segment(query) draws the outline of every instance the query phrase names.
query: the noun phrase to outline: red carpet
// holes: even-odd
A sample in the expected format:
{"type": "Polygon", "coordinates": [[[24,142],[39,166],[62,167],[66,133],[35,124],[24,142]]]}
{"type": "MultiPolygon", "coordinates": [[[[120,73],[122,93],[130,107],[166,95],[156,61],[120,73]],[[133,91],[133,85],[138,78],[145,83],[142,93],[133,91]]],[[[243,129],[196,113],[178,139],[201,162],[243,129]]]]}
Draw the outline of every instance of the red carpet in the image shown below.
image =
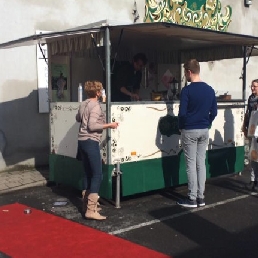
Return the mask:
{"type": "Polygon", "coordinates": [[[24,214],[24,210],[26,206],[17,203],[15,204],[0,207],[0,252],[12,257],[27,257],[63,257],[81,257],[100,258],[104,257],[121,258],[132,258],[136,257],[147,258],[168,258],[169,256],[162,254],[144,247],[111,235],[53,215],[34,209],[31,214],[24,214]]]}

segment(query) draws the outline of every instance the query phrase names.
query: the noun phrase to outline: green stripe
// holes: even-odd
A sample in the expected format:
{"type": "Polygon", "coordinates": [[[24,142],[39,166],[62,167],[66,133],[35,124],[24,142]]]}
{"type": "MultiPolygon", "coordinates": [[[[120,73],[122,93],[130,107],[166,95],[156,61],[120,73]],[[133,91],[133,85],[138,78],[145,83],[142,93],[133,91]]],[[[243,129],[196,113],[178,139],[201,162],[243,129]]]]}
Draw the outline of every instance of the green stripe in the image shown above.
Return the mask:
{"type": "MultiPolygon", "coordinates": [[[[185,162],[183,152],[180,152],[177,156],[173,156],[156,159],[147,160],[135,162],[130,162],[121,164],[122,177],[121,178],[121,190],[122,196],[126,196],[138,193],[147,192],[153,190],[160,189],[172,186],[176,186],[187,183],[187,176],[185,170],[185,162]]],[[[239,172],[243,170],[244,166],[244,146],[239,147],[233,147],[214,150],[208,150],[206,160],[207,178],[216,177],[222,175],[239,172]]],[[[51,154],[49,159],[50,169],[50,180],[59,183],[69,185],[82,191],[83,168],[81,163],[75,159],[54,154],[51,154]]],[[[111,176],[113,165],[103,165],[103,179],[100,192],[100,196],[110,199],[115,197],[115,184],[116,178],[111,176]]]]}
{"type": "MultiPolygon", "coordinates": [[[[49,154],[49,180],[58,183],[70,186],[75,188],[79,190],[83,190],[83,176],[84,174],[82,162],[76,160],[76,159],[65,156],[54,154],[49,154]]],[[[103,179],[100,192],[99,194],[104,197],[110,199],[112,198],[112,179],[111,175],[113,167],[108,165],[103,165],[103,179]]]]}
{"type": "MultiPolygon", "coordinates": [[[[123,173],[122,178],[122,191],[124,196],[163,188],[172,186],[176,186],[187,183],[187,179],[184,156],[183,152],[180,152],[178,156],[173,156],[150,160],[141,161],[137,162],[125,163],[120,166],[123,173]]],[[[244,166],[244,146],[234,148],[233,147],[207,151],[206,160],[207,178],[209,178],[232,173],[236,173],[243,170],[244,166]]]]}

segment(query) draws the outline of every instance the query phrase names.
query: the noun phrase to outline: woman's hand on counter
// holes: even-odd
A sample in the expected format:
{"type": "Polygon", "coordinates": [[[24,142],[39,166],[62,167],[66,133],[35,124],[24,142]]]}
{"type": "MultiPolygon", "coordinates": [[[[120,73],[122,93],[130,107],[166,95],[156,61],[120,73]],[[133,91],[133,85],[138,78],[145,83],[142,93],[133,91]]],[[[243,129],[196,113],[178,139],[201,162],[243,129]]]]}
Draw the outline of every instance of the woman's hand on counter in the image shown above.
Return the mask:
{"type": "Polygon", "coordinates": [[[117,128],[119,124],[116,122],[112,122],[114,123],[110,123],[110,128],[115,129],[117,128]]]}
{"type": "Polygon", "coordinates": [[[103,126],[103,129],[111,128],[112,129],[116,129],[117,128],[119,124],[117,122],[114,122],[106,124],[103,126]]]}

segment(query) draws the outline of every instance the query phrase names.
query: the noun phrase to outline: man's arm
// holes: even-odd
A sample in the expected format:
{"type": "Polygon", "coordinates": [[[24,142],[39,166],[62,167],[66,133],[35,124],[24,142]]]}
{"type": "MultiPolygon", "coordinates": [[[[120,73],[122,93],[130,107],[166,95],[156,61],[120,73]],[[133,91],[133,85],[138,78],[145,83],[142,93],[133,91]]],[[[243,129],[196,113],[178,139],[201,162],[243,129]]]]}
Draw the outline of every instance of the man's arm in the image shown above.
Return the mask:
{"type": "Polygon", "coordinates": [[[217,102],[215,94],[215,91],[214,94],[211,108],[209,116],[210,123],[211,125],[213,121],[217,115],[217,102]]]}
{"type": "Polygon", "coordinates": [[[180,97],[180,102],[178,118],[179,127],[180,131],[182,129],[184,129],[185,121],[187,112],[188,98],[187,91],[187,87],[184,87],[181,92],[180,97]]]}
{"type": "Polygon", "coordinates": [[[122,93],[132,98],[133,99],[139,99],[139,96],[133,92],[130,92],[127,88],[130,77],[130,72],[127,66],[125,66],[118,72],[117,81],[117,85],[121,93],[122,93]]]}
{"type": "Polygon", "coordinates": [[[128,70],[126,68],[128,67],[122,67],[118,72],[116,80],[117,87],[119,90],[121,92],[126,95],[131,96],[131,92],[127,90],[128,78],[129,77],[128,70]]]}
{"type": "Polygon", "coordinates": [[[139,100],[139,95],[136,93],[132,93],[125,88],[127,87],[122,86],[120,89],[120,91],[124,94],[129,96],[134,99],[139,100]]]}
{"type": "Polygon", "coordinates": [[[244,134],[246,138],[247,137],[248,129],[249,119],[248,108],[246,112],[246,114],[245,112],[243,123],[241,129],[241,130],[244,134]]]}
{"type": "Polygon", "coordinates": [[[134,94],[133,99],[138,101],[139,99],[140,101],[139,89],[135,89],[137,90],[134,90],[134,94]]]}
{"type": "Polygon", "coordinates": [[[134,98],[135,100],[139,100],[140,98],[139,94],[140,90],[140,88],[142,77],[142,73],[141,71],[137,71],[136,75],[135,75],[137,79],[136,80],[136,85],[134,85],[133,93],[135,94],[134,98]]]}
{"type": "Polygon", "coordinates": [[[249,115],[249,111],[250,99],[251,95],[250,97],[249,95],[247,108],[246,110],[246,114],[245,112],[243,123],[241,129],[245,136],[246,137],[247,137],[249,122],[249,118],[250,120],[249,115]]]}

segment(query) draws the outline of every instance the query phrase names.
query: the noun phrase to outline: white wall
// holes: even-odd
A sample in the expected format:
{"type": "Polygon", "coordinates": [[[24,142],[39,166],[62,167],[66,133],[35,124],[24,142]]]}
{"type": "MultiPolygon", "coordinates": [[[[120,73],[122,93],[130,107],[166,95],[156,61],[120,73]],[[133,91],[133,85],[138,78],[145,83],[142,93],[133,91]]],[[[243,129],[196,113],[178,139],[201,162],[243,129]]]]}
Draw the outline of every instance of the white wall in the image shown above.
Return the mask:
{"type": "MultiPolygon", "coordinates": [[[[201,76],[202,80],[206,82],[212,86],[217,92],[217,96],[223,94],[227,92],[231,95],[233,99],[242,99],[242,79],[240,79],[242,73],[243,63],[243,59],[239,58],[240,59],[223,60],[205,63],[201,63],[201,76]]],[[[251,56],[247,65],[247,76],[246,80],[247,94],[247,98],[251,93],[250,87],[248,88],[251,84],[251,80],[258,78],[258,72],[257,67],[258,57],[254,56],[252,58],[251,56]]]]}
{"type": "MultiPolygon", "coordinates": [[[[38,114],[38,102],[36,62],[36,46],[30,46],[11,49],[0,50],[0,136],[0,170],[17,165],[28,165],[30,166],[48,164],[49,142],[49,127],[48,114],[38,114]]],[[[34,34],[36,30],[51,31],[58,31],[106,19],[114,20],[133,21],[132,11],[133,7],[133,0],[127,0],[120,1],[108,0],[89,1],[85,0],[61,0],[57,1],[49,0],[40,1],[36,0],[4,0],[0,2],[0,17],[1,21],[0,26],[0,43],[5,42],[34,34]]],[[[144,10],[144,1],[141,1],[141,9],[144,10]]],[[[143,11],[140,18],[143,19],[144,15],[143,11]]]]}
{"type": "Polygon", "coordinates": [[[251,7],[245,7],[244,4],[244,0],[221,0],[222,6],[222,11],[224,11],[223,8],[227,5],[231,6],[232,8],[232,18],[231,16],[232,21],[229,26],[228,28],[228,32],[250,35],[258,36],[257,24],[258,22],[258,1],[254,0],[252,1],[252,5],[249,6],[251,7]]]}

